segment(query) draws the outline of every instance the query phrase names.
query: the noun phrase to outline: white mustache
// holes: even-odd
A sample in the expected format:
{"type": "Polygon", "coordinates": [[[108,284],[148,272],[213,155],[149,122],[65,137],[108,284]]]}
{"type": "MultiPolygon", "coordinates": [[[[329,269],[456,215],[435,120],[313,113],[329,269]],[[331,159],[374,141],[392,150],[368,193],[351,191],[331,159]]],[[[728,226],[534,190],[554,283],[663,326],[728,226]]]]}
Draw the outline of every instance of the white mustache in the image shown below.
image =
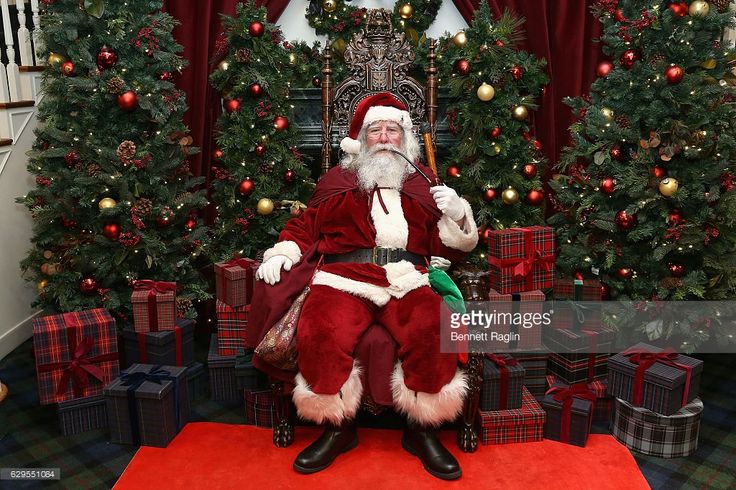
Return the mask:
{"type": "Polygon", "coordinates": [[[377,144],[370,148],[370,155],[374,155],[380,151],[389,151],[394,150],[398,151],[398,148],[391,144],[377,144]]]}

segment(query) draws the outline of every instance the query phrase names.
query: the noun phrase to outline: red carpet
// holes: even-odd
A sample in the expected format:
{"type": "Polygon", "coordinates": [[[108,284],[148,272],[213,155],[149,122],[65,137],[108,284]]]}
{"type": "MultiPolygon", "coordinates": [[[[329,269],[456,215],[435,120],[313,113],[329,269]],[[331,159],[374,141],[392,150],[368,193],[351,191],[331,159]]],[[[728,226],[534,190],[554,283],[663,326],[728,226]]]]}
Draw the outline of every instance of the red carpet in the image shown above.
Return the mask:
{"type": "Polygon", "coordinates": [[[320,490],[351,488],[355,489],[418,488],[422,489],[455,487],[476,488],[532,489],[537,488],[568,490],[573,489],[649,489],[648,485],[628,450],[608,435],[592,435],[585,449],[552,441],[480,447],[476,453],[466,455],[457,449],[453,432],[442,432],[443,442],[458,459],[464,475],[456,482],[444,482],[426,473],[418,460],[400,448],[400,431],[363,429],[359,432],[360,446],[341,456],[325,471],[310,475],[300,475],[290,466],[297,453],[319,435],[320,429],[297,427],[295,444],[285,449],[276,448],[272,443],[270,430],[247,426],[203,422],[188,424],[167,448],[141,447],[115,486],[115,490],[151,488],[162,489],[207,489],[316,488],[320,490]]]}

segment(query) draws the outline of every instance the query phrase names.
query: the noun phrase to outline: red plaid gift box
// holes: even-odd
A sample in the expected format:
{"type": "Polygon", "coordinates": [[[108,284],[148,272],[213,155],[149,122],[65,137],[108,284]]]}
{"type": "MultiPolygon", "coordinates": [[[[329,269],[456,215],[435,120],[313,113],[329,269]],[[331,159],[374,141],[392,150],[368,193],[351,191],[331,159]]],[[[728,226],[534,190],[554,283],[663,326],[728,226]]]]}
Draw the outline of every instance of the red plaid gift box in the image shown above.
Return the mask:
{"type": "Polygon", "coordinates": [[[134,281],[132,297],[134,328],[135,332],[156,332],[162,330],[174,330],[176,317],[176,284],[172,282],[145,280],[134,281]]]}
{"type": "Polygon", "coordinates": [[[601,287],[600,281],[594,280],[560,280],[556,279],[553,290],[553,295],[555,302],[553,326],[557,328],[570,328],[574,330],[599,330],[603,329],[600,300],[602,300],[601,287]]]}
{"type": "Polygon", "coordinates": [[[276,416],[272,389],[265,389],[263,390],[244,390],[245,423],[249,425],[254,425],[260,427],[273,427],[276,416]]]}
{"type": "MultiPolygon", "coordinates": [[[[598,379],[587,384],[588,390],[595,394],[596,400],[593,413],[593,422],[610,423],[613,411],[613,397],[607,394],[607,379],[598,379]]],[[[553,386],[569,386],[553,375],[546,376],[547,384],[547,390],[553,386]]]]}
{"type": "Polygon", "coordinates": [[[228,261],[217,263],[215,264],[216,294],[217,299],[233,307],[237,307],[250,304],[255,284],[255,273],[258,267],[259,263],[251,259],[245,258],[235,258],[228,261]]]}
{"type": "Polygon", "coordinates": [[[44,405],[62,402],[101,394],[104,386],[118,376],[119,372],[117,334],[115,321],[106,310],[102,308],[42,317],[33,319],[33,338],[40,403],[44,405]]]}
{"type": "Polygon", "coordinates": [[[540,350],[529,352],[514,352],[513,357],[525,368],[525,374],[524,385],[535,398],[540,399],[543,397],[547,389],[546,384],[547,365],[549,356],[546,350],[540,350]]]}
{"type": "Polygon", "coordinates": [[[246,330],[248,322],[248,315],[250,311],[250,305],[237,307],[233,307],[217,299],[216,304],[218,352],[220,356],[230,356],[237,355],[239,351],[245,348],[246,344],[246,330]]]}
{"type": "Polygon", "coordinates": [[[481,419],[481,443],[494,445],[510,443],[542,441],[546,414],[537,401],[524,386],[522,394],[522,407],[518,409],[491,411],[479,411],[481,419]]]}
{"type": "Polygon", "coordinates": [[[545,328],[543,336],[544,345],[551,351],[548,370],[566,383],[573,384],[583,382],[589,382],[595,379],[605,377],[608,371],[608,361],[616,333],[613,329],[605,328],[598,330],[581,330],[545,328]]]}
{"type": "Polygon", "coordinates": [[[566,278],[555,278],[553,289],[553,299],[583,301],[602,301],[602,285],[600,281],[596,280],[581,280],[566,278]]]}
{"type": "Polygon", "coordinates": [[[523,228],[515,228],[492,231],[488,236],[489,250],[488,260],[490,284],[493,289],[505,294],[551,288],[553,284],[554,252],[554,234],[552,228],[537,226],[523,228]]]}
{"type": "Polygon", "coordinates": [[[540,316],[544,308],[545,295],[542,291],[538,290],[509,294],[502,294],[491,288],[489,294],[489,301],[494,302],[492,307],[496,314],[503,318],[507,314],[511,314],[514,321],[503,324],[499,322],[491,326],[491,330],[498,333],[497,340],[492,340],[488,343],[484,343],[490,351],[501,352],[512,350],[535,350],[542,347],[542,330],[541,325],[533,325],[528,329],[514,320],[538,313],[540,316]],[[510,341],[505,343],[502,339],[504,334],[509,334],[510,341]]]}

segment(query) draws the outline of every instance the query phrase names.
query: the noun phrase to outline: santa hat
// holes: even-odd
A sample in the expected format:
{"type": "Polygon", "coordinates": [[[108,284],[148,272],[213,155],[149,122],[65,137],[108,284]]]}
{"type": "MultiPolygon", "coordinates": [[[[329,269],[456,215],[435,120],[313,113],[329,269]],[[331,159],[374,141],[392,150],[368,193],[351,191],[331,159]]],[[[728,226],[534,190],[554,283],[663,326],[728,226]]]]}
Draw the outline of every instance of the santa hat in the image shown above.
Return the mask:
{"type": "Polygon", "coordinates": [[[341,141],[341,148],[344,152],[354,154],[360,153],[360,143],[358,136],[362,128],[376,121],[393,121],[401,125],[405,132],[411,131],[413,124],[409,113],[406,106],[389,92],[381,92],[367,97],[359,102],[356,107],[349,129],[348,136],[341,141]]]}

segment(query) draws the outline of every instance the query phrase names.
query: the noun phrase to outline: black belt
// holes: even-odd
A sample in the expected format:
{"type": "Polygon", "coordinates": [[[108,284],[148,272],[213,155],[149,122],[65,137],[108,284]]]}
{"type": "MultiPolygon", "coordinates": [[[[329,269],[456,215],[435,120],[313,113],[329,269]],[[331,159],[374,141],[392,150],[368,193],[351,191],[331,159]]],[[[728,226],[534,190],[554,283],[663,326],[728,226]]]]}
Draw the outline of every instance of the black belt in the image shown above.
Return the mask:
{"type": "Polygon", "coordinates": [[[358,249],[351,252],[340,254],[332,254],[324,256],[324,263],[352,262],[355,263],[371,263],[382,266],[387,264],[405,260],[415,265],[426,265],[425,257],[412,253],[402,249],[379,247],[375,247],[371,249],[358,249]]]}

